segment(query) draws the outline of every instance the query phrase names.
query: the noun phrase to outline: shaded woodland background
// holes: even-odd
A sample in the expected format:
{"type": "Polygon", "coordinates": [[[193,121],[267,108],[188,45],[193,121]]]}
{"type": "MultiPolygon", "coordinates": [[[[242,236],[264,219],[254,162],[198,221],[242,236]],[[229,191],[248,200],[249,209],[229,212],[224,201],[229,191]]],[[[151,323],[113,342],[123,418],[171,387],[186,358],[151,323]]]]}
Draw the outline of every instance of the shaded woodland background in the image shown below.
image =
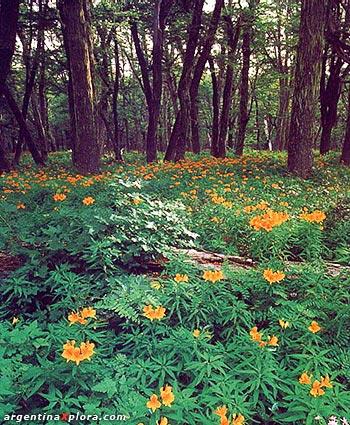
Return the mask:
{"type": "Polygon", "coordinates": [[[339,150],[342,163],[350,165],[350,137],[349,42],[350,2],[346,0],[251,0],[247,1],[219,0],[206,4],[204,0],[154,0],[150,1],[82,0],[0,0],[0,168],[6,171],[19,164],[22,150],[29,149],[37,165],[44,165],[49,152],[71,149],[73,163],[82,174],[99,172],[101,155],[112,150],[116,160],[122,160],[122,150],[145,152],[148,163],[161,158],[177,161],[183,159],[187,150],[197,154],[204,149],[210,149],[212,155],[223,159],[229,150],[241,156],[245,147],[258,149],[288,150],[288,170],[301,177],[308,177],[312,169],[314,148],[325,154],[331,150],[339,150]]]}

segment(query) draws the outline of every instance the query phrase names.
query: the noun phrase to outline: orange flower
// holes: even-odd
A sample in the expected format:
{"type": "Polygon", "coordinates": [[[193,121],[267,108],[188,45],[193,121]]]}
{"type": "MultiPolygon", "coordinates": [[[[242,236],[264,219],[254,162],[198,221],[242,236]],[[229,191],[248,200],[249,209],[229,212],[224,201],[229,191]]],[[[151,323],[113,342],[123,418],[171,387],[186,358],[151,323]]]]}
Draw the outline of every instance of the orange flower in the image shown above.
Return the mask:
{"type": "Polygon", "coordinates": [[[54,201],[62,201],[66,199],[68,197],[65,194],[61,193],[57,193],[54,195],[53,196],[54,201]]]}
{"type": "Polygon", "coordinates": [[[18,204],[16,208],[19,209],[24,209],[27,207],[23,204],[18,204]]]}
{"type": "Polygon", "coordinates": [[[78,322],[82,324],[86,324],[88,322],[84,319],[89,318],[96,318],[96,310],[95,310],[90,307],[86,308],[85,308],[81,311],[76,313],[72,313],[68,316],[68,320],[72,323],[69,324],[71,325],[74,323],[78,322]]]}
{"type": "Polygon", "coordinates": [[[197,329],[196,328],[193,332],[193,336],[197,338],[200,336],[200,331],[197,329]]]}
{"type": "Polygon", "coordinates": [[[179,283],[180,282],[188,282],[189,280],[188,276],[185,274],[178,274],[180,273],[176,274],[174,280],[179,283]]]}
{"type": "Polygon", "coordinates": [[[310,326],[308,328],[312,333],[316,333],[322,329],[318,324],[316,321],[312,321],[310,326]]]}
{"type": "Polygon", "coordinates": [[[315,380],[312,385],[312,388],[310,390],[310,394],[311,394],[315,397],[324,395],[325,393],[323,389],[322,391],[322,384],[317,380],[315,380]]]}
{"type": "Polygon", "coordinates": [[[267,231],[271,231],[273,227],[281,225],[284,221],[288,220],[289,216],[287,213],[279,212],[275,212],[269,209],[262,215],[258,215],[252,218],[249,223],[255,230],[259,230],[263,229],[267,231]]]}
{"type": "Polygon", "coordinates": [[[15,324],[19,322],[19,318],[15,317],[13,317],[12,322],[12,324],[15,324]]]}
{"type": "Polygon", "coordinates": [[[82,318],[96,318],[96,310],[95,310],[90,307],[86,308],[83,308],[83,311],[82,309],[81,314],[82,318]]]}
{"type": "Polygon", "coordinates": [[[90,360],[91,355],[95,353],[94,350],[95,344],[88,341],[80,343],[80,348],[75,346],[76,341],[67,341],[63,346],[64,351],[61,356],[66,359],[67,362],[72,361],[76,362],[77,366],[84,359],[90,360]]]}
{"type": "Polygon", "coordinates": [[[301,218],[309,222],[315,222],[320,223],[326,219],[326,214],[323,212],[319,210],[315,210],[315,211],[311,213],[307,213],[305,210],[301,215],[300,213],[300,218],[301,218]]]}
{"type": "Polygon", "coordinates": [[[311,381],[312,375],[308,375],[308,374],[309,373],[306,372],[302,373],[302,374],[299,379],[299,383],[302,384],[307,384],[311,385],[311,381]]]}
{"type": "Polygon", "coordinates": [[[272,269],[266,269],[265,271],[264,269],[263,275],[264,277],[270,284],[273,283],[279,282],[285,278],[285,274],[281,271],[279,271],[273,272],[272,269]]]}
{"type": "Polygon", "coordinates": [[[161,420],[156,422],[157,425],[168,425],[168,419],[166,417],[162,417],[161,420]]]}
{"type": "Polygon", "coordinates": [[[214,270],[216,271],[209,270],[205,270],[202,277],[203,277],[204,280],[213,282],[214,283],[217,281],[224,279],[224,276],[221,270],[214,270]]]}
{"type": "Polygon", "coordinates": [[[226,404],[222,406],[217,408],[215,412],[213,413],[221,417],[224,416],[226,416],[227,412],[226,404]]]}
{"type": "Polygon", "coordinates": [[[134,204],[136,205],[143,202],[143,200],[138,198],[134,198],[136,199],[133,199],[134,204]]]}
{"type": "Polygon", "coordinates": [[[328,375],[328,373],[325,378],[321,377],[321,387],[323,387],[332,388],[333,386],[328,375]]]}
{"type": "Polygon", "coordinates": [[[162,400],[162,402],[165,406],[170,407],[173,402],[175,398],[173,393],[172,392],[172,387],[167,385],[165,387],[161,387],[160,391],[160,395],[162,400]]]}
{"type": "Polygon", "coordinates": [[[229,419],[225,416],[221,416],[220,419],[220,425],[230,425],[230,423],[229,419]]]}
{"type": "Polygon", "coordinates": [[[233,418],[232,425],[243,425],[245,419],[243,415],[239,414],[236,417],[236,413],[233,418]]]}
{"type": "Polygon", "coordinates": [[[91,355],[95,353],[93,349],[96,346],[88,341],[85,343],[86,342],[81,342],[80,347],[81,356],[81,360],[82,360],[86,359],[90,361],[91,359],[90,360],[91,355]]]}
{"type": "Polygon", "coordinates": [[[89,197],[84,198],[82,202],[85,205],[89,205],[95,202],[95,199],[93,197],[89,196],[89,197]]]}
{"type": "Polygon", "coordinates": [[[286,328],[290,326],[290,323],[287,321],[281,320],[280,318],[279,322],[280,326],[285,329],[286,328]]]}
{"type": "Polygon", "coordinates": [[[161,403],[159,402],[158,397],[156,394],[153,394],[150,398],[146,405],[147,408],[151,408],[154,413],[155,411],[155,410],[161,407],[161,403]]]}
{"type": "Polygon", "coordinates": [[[272,346],[276,346],[280,345],[278,343],[278,339],[277,337],[273,335],[273,336],[270,337],[268,342],[267,344],[272,346]]]}
{"type": "Polygon", "coordinates": [[[79,315],[79,313],[71,313],[68,317],[69,322],[70,320],[70,326],[75,323],[78,322],[82,324],[86,324],[87,322],[86,320],[79,315]]]}
{"type": "Polygon", "coordinates": [[[145,306],[143,310],[144,312],[144,316],[151,320],[152,322],[154,319],[161,320],[165,315],[166,308],[160,306],[155,309],[150,305],[146,306],[145,306]]]}
{"type": "Polygon", "coordinates": [[[262,334],[258,332],[258,328],[256,326],[254,327],[253,327],[249,333],[251,336],[253,341],[262,342],[262,334]]]}

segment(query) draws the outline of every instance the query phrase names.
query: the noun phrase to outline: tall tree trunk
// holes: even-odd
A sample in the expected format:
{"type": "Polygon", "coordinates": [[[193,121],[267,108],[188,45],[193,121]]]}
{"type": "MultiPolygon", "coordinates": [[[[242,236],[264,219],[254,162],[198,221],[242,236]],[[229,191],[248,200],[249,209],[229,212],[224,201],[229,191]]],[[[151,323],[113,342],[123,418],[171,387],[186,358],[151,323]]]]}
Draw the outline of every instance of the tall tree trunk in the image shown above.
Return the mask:
{"type": "Polygon", "coordinates": [[[326,74],[327,50],[326,48],[325,57],[323,62],[320,89],[321,115],[321,122],[322,128],[320,146],[320,154],[322,155],[329,152],[331,145],[331,133],[337,119],[337,109],[341,91],[341,80],[340,73],[343,63],[343,59],[335,57],[335,52],[333,51],[330,61],[329,73],[327,83],[326,80],[326,74]]]}
{"type": "Polygon", "coordinates": [[[275,137],[273,141],[273,150],[277,151],[286,149],[289,127],[289,115],[290,95],[289,80],[288,75],[284,74],[279,77],[279,100],[278,113],[276,121],[276,133],[275,137]]]}
{"type": "Polygon", "coordinates": [[[225,81],[224,85],[223,94],[221,115],[220,119],[219,128],[218,150],[217,155],[220,158],[226,158],[226,142],[229,123],[229,117],[232,101],[232,90],[234,70],[233,66],[235,53],[238,44],[241,26],[241,16],[238,20],[235,31],[234,32],[231,16],[227,15],[224,18],[226,25],[226,30],[228,45],[228,61],[226,69],[225,81]]]}
{"type": "Polygon", "coordinates": [[[0,0],[0,85],[4,84],[11,67],[11,63],[15,48],[15,45],[19,14],[19,6],[20,0],[0,0]]]}
{"type": "Polygon", "coordinates": [[[341,156],[340,159],[340,163],[342,163],[347,166],[350,166],[350,87],[348,90],[348,94],[347,117],[345,134],[343,143],[341,156]]]}
{"type": "Polygon", "coordinates": [[[190,108],[190,92],[191,76],[194,64],[195,52],[198,44],[200,29],[202,14],[203,12],[204,0],[195,0],[193,10],[192,19],[189,30],[185,56],[184,58],[181,76],[178,86],[178,95],[180,106],[172,131],[164,159],[167,161],[178,161],[184,159],[188,137],[188,133],[190,118],[189,112],[190,108]]]}
{"type": "Polygon", "coordinates": [[[148,110],[148,124],[146,138],[146,158],[147,162],[152,162],[157,160],[157,132],[160,113],[162,90],[162,70],[163,48],[163,42],[166,19],[174,0],[156,0],[154,11],[154,20],[152,58],[152,85],[149,78],[148,66],[140,41],[135,20],[131,25],[131,30],[139,63],[141,70],[143,85],[143,89],[145,94],[148,110]]]}
{"type": "MultiPolygon", "coordinates": [[[[0,97],[2,96],[1,87],[5,84],[7,76],[11,68],[11,63],[14,52],[19,14],[19,0],[0,0],[0,97]]],[[[8,171],[10,168],[10,164],[6,156],[6,152],[3,146],[3,140],[0,140],[0,171],[8,171]]]]}
{"type": "Polygon", "coordinates": [[[252,19],[251,12],[252,10],[248,9],[243,12],[242,33],[242,45],[243,61],[241,73],[240,100],[239,112],[238,127],[237,139],[235,151],[236,155],[242,155],[243,152],[246,130],[249,118],[248,110],[249,90],[249,71],[250,67],[251,45],[252,19]]]}
{"type": "Polygon", "coordinates": [[[288,170],[298,177],[304,178],[308,178],[311,172],[313,165],[313,127],[316,117],[316,111],[320,80],[326,16],[326,2],[318,0],[303,0],[302,5],[296,66],[295,79],[295,86],[293,95],[291,119],[288,146],[288,170]]]}
{"type": "Polygon", "coordinates": [[[85,0],[58,0],[58,6],[61,17],[63,32],[66,38],[66,47],[68,50],[69,64],[72,93],[72,110],[74,123],[75,139],[75,150],[74,159],[78,172],[84,175],[100,173],[100,146],[97,139],[96,127],[95,92],[93,82],[93,62],[90,25],[88,13],[88,5],[85,0]]]}
{"type": "Polygon", "coordinates": [[[191,129],[192,141],[192,149],[195,154],[199,154],[200,150],[199,130],[198,115],[198,93],[201,79],[206,63],[208,60],[209,56],[217,29],[222,9],[224,5],[224,0],[216,0],[215,5],[203,47],[196,64],[193,74],[193,76],[190,87],[190,98],[191,102],[190,107],[191,129]]]}
{"type": "Polygon", "coordinates": [[[118,101],[120,81],[120,72],[119,53],[119,49],[118,42],[115,35],[114,40],[114,50],[115,72],[115,76],[113,88],[113,98],[112,102],[114,130],[113,146],[114,150],[115,156],[116,161],[123,161],[123,157],[121,152],[120,133],[119,126],[118,105],[118,101]]]}
{"type": "Polygon", "coordinates": [[[215,67],[213,58],[209,57],[209,63],[211,75],[212,85],[212,99],[213,115],[212,124],[211,147],[211,155],[218,158],[218,153],[219,149],[218,145],[219,133],[219,91],[218,84],[215,67]]]}

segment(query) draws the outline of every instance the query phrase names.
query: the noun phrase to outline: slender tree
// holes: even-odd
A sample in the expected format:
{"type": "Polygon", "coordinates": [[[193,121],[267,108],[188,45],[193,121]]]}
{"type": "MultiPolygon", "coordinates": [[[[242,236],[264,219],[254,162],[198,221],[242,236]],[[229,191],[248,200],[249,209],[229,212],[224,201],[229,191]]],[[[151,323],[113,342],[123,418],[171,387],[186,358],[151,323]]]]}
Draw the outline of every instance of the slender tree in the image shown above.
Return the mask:
{"type": "Polygon", "coordinates": [[[187,41],[186,52],[184,58],[180,80],[178,86],[178,95],[180,106],[172,131],[165,156],[165,160],[169,161],[176,160],[174,161],[182,160],[184,157],[187,143],[190,118],[189,114],[191,101],[190,100],[190,90],[191,78],[195,59],[195,55],[198,44],[204,3],[204,0],[195,0],[194,3],[191,23],[189,28],[187,41]]]}
{"type": "Polygon", "coordinates": [[[242,50],[243,60],[241,74],[240,99],[238,126],[237,138],[235,151],[236,155],[242,155],[243,151],[247,125],[249,120],[248,102],[249,100],[249,76],[251,53],[251,43],[254,21],[255,7],[261,0],[249,0],[249,7],[245,8],[243,12],[242,25],[242,50]]]}
{"type": "Polygon", "coordinates": [[[141,71],[144,91],[148,110],[148,125],[146,139],[146,152],[147,162],[151,162],[156,161],[157,157],[157,140],[156,142],[158,124],[160,113],[162,90],[162,84],[163,80],[162,76],[163,42],[166,19],[174,0],[156,0],[154,8],[153,36],[152,63],[151,67],[152,71],[152,81],[150,80],[148,72],[149,65],[143,52],[138,32],[138,28],[135,20],[132,21],[131,30],[141,71]]]}
{"type": "Polygon", "coordinates": [[[203,46],[196,63],[193,73],[192,80],[190,86],[190,111],[191,125],[192,147],[193,152],[197,154],[200,152],[199,130],[198,113],[198,94],[201,78],[213,44],[219,21],[224,2],[223,0],[216,0],[215,5],[209,25],[208,31],[204,41],[203,46]]]}

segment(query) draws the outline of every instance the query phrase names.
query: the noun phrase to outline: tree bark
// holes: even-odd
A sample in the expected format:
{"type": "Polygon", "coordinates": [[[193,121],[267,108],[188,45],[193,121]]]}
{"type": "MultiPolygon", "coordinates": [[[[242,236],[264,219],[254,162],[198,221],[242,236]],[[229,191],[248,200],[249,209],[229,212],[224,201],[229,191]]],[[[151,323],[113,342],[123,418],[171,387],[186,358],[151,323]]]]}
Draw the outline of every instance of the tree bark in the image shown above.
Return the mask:
{"type": "Polygon", "coordinates": [[[184,159],[188,138],[188,133],[190,118],[189,114],[190,106],[190,91],[191,78],[194,62],[195,52],[198,44],[200,29],[202,14],[203,12],[204,0],[196,0],[193,9],[192,20],[190,25],[185,55],[180,80],[178,86],[178,95],[180,106],[172,131],[164,159],[167,161],[178,161],[184,159]]]}
{"type": "MultiPolygon", "coordinates": [[[[224,18],[226,26],[226,30],[228,45],[228,61],[226,69],[225,81],[224,85],[222,103],[222,107],[219,126],[218,150],[217,155],[220,158],[226,158],[226,142],[229,123],[229,116],[232,103],[232,90],[234,70],[233,66],[235,53],[238,44],[241,27],[241,16],[238,20],[235,31],[234,32],[231,16],[226,15],[224,18]]],[[[249,71],[249,64],[248,69],[249,71]]]]}
{"type": "MultiPolygon", "coordinates": [[[[11,63],[14,52],[19,15],[19,0],[0,0],[0,97],[2,96],[1,87],[5,84],[7,76],[11,68],[11,63]]],[[[0,140],[0,172],[5,171],[9,171],[10,167],[10,164],[6,156],[6,152],[2,144],[3,140],[0,140]]]]}
{"type": "Polygon", "coordinates": [[[62,29],[66,39],[66,46],[70,73],[72,96],[71,112],[73,115],[74,127],[71,131],[75,137],[74,145],[75,149],[74,158],[74,164],[80,174],[96,174],[100,172],[100,145],[97,139],[96,124],[96,120],[95,91],[93,83],[94,72],[93,71],[93,62],[90,25],[88,13],[88,5],[86,0],[58,0],[58,6],[62,23],[62,29]]]}
{"type": "Polygon", "coordinates": [[[313,166],[313,127],[316,117],[316,111],[319,89],[321,71],[322,55],[324,44],[324,38],[326,15],[326,2],[318,0],[303,0],[302,4],[301,17],[299,32],[299,41],[297,53],[295,80],[295,85],[292,102],[292,107],[290,129],[288,145],[288,170],[295,175],[305,179],[309,177],[313,166]]]}
{"type": "Polygon", "coordinates": [[[251,45],[251,39],[252,21],[251,10],[246,10],[243,15],[242,30],[242,45],[243,61],[241,73],[240,100],[239,112],[238,127],[237,139],[235,151],[235,155],[242,155],[243,153],[246,130],[249,119],[248,109],[249,89],[249,71],[250,67],[251,45]]]}
{"type": "Polygon", "coordinates": [[[201,78],[213,44],[219,21],[224,2],[223,0],[216,0],[215,6],[213,12],[210,22],[206,38],[205,39],[203,47],[195,66],[192,79],[190,86],[190,97],[191,101],[190,108],[191,127],[192,143],[192,147],[193,153],[200,154],[199,126],[198,119],[198,94],[201,78]]]}
{"type": "Polygon", "coordinates": [[[326,73],[327,49],[326,49],[324,61],[323,62],[320,89],[321,115],[321,122],[322,128],[320,146],[320,154],[323,155],[329,152],[331,145],[331,133],[337,119],[337,109],[341,91],[341,80],[340,73],[343,63],[343,59],[335,57],[335,52],[333,52],[330,61],[329,73],[327,83],[326,80],[326,73]]]}
{"type": "Polygon", "coordinates": [[[157,0],[155,4],[154,12],[153,33],[152,64],[152,84],[151,84],[148,71],[148,65],[140,43],[136,22],[134,20],[131,25],[131,30],[139,63],[141,70],[143,85],[143,89],[145,94],[148,110],[148,124],[146,138],[146,159],[148,163],[152,162],[157,160],[157,133],[160,114],[162,91],[162,85],[163,81],[162,74],[163,42],[166,19],[174,0],[157,0]]]}
{"type": "Polygon", "coordinates": [[[11,63],[14,52],[19,14],[19,0],[0,0],[0,85],[4,84],[11,67],[11,63]]]}
{"type": "Polygon", "coordinates": [[[346,128],[345,133],[340,160],[340,164],[341,163],[347,166],[350,166],[350,87],[348,90],[348,96],[347,115],[346,128]]]}
{"type": "Polygon", "coordinates": [[[212,124],[211,147],[211,155],[215,157],[219,157],[218,156],[219,147],[218,149],[219,129],[219,93],[218,84],[215,67],[213,58],[209,58],[209,63],[211,75],[212,85],[212,99],[213,115],[212,124]]]}
{"type": "Polygon", "coordinates": [[[0,95],[4,95],[10,108],[12,111],[17,121],[21,131],[23,132],[29,150],[36,164],[44,167],[45,163],[36,147],[31,135],[30,131],[28,129],[25,119],[24,119],[20,110],[14,98],[11,93],[6,84],[0,85],[0,95]]]}

